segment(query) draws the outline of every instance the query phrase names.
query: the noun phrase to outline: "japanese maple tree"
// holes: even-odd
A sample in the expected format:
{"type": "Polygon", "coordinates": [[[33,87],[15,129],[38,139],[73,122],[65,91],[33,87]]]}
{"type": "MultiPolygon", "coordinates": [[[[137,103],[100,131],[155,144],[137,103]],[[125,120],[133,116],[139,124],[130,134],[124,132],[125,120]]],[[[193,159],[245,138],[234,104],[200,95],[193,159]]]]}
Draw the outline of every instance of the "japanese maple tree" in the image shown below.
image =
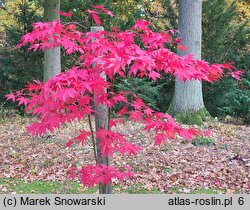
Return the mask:
{"type": "MultiPolygon", "coordinates": [[[[180,125],[168,114],[157,112],[148,107],[136,94],[132,95],[128,92],[112,92],[112,82],[115,76],[126,78],[127,76],[146,77],[155,81],[160,78],[162,73],[172,74],[185,81],[195,79],[213,82],[222,76],[225,69],[237,80],[242,72],[237,70],[230,64],[210,64],[203,60],[197,60],[191,55],[181,57],[167,49],[166,45],[178,43],[180,49],[186,50],[184,46],[180,45],[179,41],[172,38],[173,31],[167,32],[156,32],[152,30],[153,26],[148,21],[138,20],[132,28],[126,31],[121,31],[116,28],[109,31],[100,31],[83,33],[77,28],[77,24],[71,24],[63,25],[60,21],[46,22],[38,22],[33,24],[33,31],[24,35],[17,48],[30,44],[29,50],[35,51],[58,47],[64,48],[67,54],[79,54],[78,65],[50,79],[46,82],[34,81],[34,83],[28,83],[24,89],[7,95],[7,99],[17,101],[19,105],[25,105],[27,112],[39,117],[40,121],[26,127],[32,135],[42,136],[48,131],[52,132],[63,124],[78,120],[88,119],[90,130],[81,130],[78,136],[68,141],[66,145],[68,147],[74,142],[83,144],[90,140],[93,144],[93,154],[97,163],[83,166],[80,170],[76,168],[70,168],[70,178],[78,176],[83,184],[90,187],[100,183],[105,184],[111,183],[114,177],[121,181],[134,175],[128,165],[118,169],[113,166],[100,164],[97,158],[95,145],[96,137],[100,139],[100,148],[102,157],[112,157],[115,152],[131,155],[135,155],[142,147],[127,141],[126,136],[114,130],[118,123],[126,123],[121,119],[126,113],[130,120],[144,124],[144,130],[154,132],[154,141],[156,145],[166,144],[167,140],[174,139],[178,136],[191,141],[196,136],[208,133],[193,128],[185,129],[180,125]],[[117,118],[109,121],[109,129],[99,129],[94,131],[91,124],[91,120],[96,112],[93,107],[98,104],[103,104],[111,108],[118,104],[123,108],[117,113],[117,118]],[[108,79],[107,81],[101,76],[104,72],[108,79]],[[129,94],[132,101],[127,100],[129,94]]],[[[90,14],[98,25],[102,24],[97,14],[103,12],[113,17],[113,13],[101,6],[93,6],[93,10],[85,11],[90,14]]],[[[59,12],[63,16],[71,17],[72,13],[59,12]]]]}

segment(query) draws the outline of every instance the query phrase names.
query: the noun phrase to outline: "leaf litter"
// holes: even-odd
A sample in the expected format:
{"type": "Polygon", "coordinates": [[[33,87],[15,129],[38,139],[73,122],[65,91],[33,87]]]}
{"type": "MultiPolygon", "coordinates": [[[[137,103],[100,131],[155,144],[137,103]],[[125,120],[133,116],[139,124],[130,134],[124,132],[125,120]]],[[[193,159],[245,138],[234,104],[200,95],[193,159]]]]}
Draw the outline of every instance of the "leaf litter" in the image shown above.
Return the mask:
{"type": "MultiPolygon", "coordinates": [[[[144,147],[136,156],[122,156],[117,153],[110,162],[117,167],[121,167],[128,164],[135,171],[135,177],[120,184],[121,189],[127,189],[129,186],[141,184],[148,192],[155,188],[164,193],[172,193],[172,189],[177,189],[178,193],[191,193],[196,190],[201,189],[216,189],[220,193],[250,193],[250,130],[249,126],[238,125],[215,122],[207,122],[203,127],[212,131],[209,138],[216,139],[215,144],[211,146],[195,146],[180,139],[168,141],[164,146],[159,147],[154,145],[152,135],[144,131],[142,125],[136,123],[130,122],[125,125],[118,125],[116,129],[120,130],[126,137],[130,141],[144,147]]],[[[14,118],[7,121],[0,121],[0,147],[1,151],[0,160],[0,179],[12,178],[17,179],[22,179],[27,183],[38,180],[51,181],[66,181],[68,175],[67,172],[70,167],[75,166],[79,168],[85,164],[94,163],[94,158],[92,154],[92,146],[90,142],[83,145],[73,145],[69,148],[64,147],[68,140],[76,136],[78,130],[88,128],[86,123],[73,123],[63,126],[63,129],[59,130],[52,134],[48,134],[41,138],[37,137],[32,137],[26,130],[26,126],[30,124],[34,119],[33,118],[14,118]]],[[[7,187],[0,185],[0,192],[4,193],[7,187]]],[[[113,185],[117,184],[115,179],[113,185]]]]}

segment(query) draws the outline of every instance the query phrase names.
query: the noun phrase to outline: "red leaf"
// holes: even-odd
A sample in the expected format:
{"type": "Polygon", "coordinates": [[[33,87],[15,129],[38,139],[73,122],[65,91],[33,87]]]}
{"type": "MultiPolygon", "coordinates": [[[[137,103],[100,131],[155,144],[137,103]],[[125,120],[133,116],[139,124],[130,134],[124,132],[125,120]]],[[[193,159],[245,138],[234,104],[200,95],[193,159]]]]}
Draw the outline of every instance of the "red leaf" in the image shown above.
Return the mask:
{"type": "Polygon", "coordinates": [[[16,96],[12,93],[8,94],[4,96],[8,99],[6,100],[13,100],[11,101],[15,102],[16,96]]]}
{"type": "Polygon", "coordinates": [[[154,137],[155,143],[155,144],[160,146],[161,144],[165,144],[166,142],[166,135],[164,134],[156,134],[155,139],[154,137]]]}
{"type": "Polygon", "coordinates": [[[147,107],[148,108],[144,109],[144,113],[149,117],[151,117],[152,116],[154,112],[151,108],[147,107]]]}
{"type": "Polygon", "coordinates": [[[35,91],[37,92],[38,91],[41,89],[41,83],[38,81],[34,81],[37,83],[35,84],[28,82],[28,83],[27,87],[30,92],[35,91]]]}
{"type": "Polygon", "coordinates": [[[119,152],[124,155],[126,153],[129,155],[135,155],[137,153],[141,150],[141,147],[130,143],[124,142],[123,142],[119,148],[119,152]]]}
{"type": "Polygon", "coordinates": [[[188,128],[190,129],[185,130],[187,129],[182,129],[180,133],[180,136],[184,138],[183,139],[189,140],[189,141],[193,139],[195,135],[196,136],[200,135],[200,132],[197,130],[193,128],[188,128]]]}
{"type": "Polygon", "coordinates": [[[239,71],[234,71],[230,72],[231,76],[236,79],[238,80],[242,79],[239,77],[244,74],[244,71],[237,70],[239,71]]]}
{"type": "Polygon", "coordinates": [[[183,45],[178,45],[177,48],[182,51],[185,51],[189,49],[185,46],[183,45]]]}
{"type": "Polygon", "coordinates": [[[117,123],[125,124],[123,123],[125,122],[121,119],[116,119],[114,120],[109,120],[109,126],[110,128],[115,127],[116,127],[117,123]]]}
{"type": "Polygon", "coordinates": [[[151,71],[148,76],[148,77],[153,79],[154,81],[158,80],[156,79],[161,77],[161,75],[160,74],[154,71],[151,71]]]}
{"type": "Polygon", "coordinates": [[[129,114],[130,112],[129,119],[130,119],[134,121],[134,122],[139,121],[143,120],[142,119],[142,112],[140,111],[130,111],[129,114]]]}
{"type": "Polygon", "coordinates": [[[68,13],[57,10],[56,11],[57,13],[63,16],[67,17],[71,17],[72,15],[72,11],[69,11],[68,13]]]}
{"type": "Polygon", "coordinates": [[[115,15],[113,13],[102,6],[100,5],[96,5],[98,6],[92,6],[92,7],[100,10],[111,16],[111,17],[115,15]]]}
{"type": "Polygon", "coordinates": [[[28,103],[28,99],[23,97],[21,97],[16,100],[19,101],[18,106],[23,105],[21,104],[27,105],[28,103]]]}
{"type": "Polygon", "coordinates": [[[143,31],[149,31],[148,24],[149,26],[150,22],[145,20],[139,19],[141,20],[136,21],[135,26],[134,24],[133,28],[136,29],[143,31]]]}
{"type": "Polygon", "coordinates": [[[205,130],[204,132],[204,136],[208,136],[211,135],[212,132],[209,130],[205,130]]]}
{"type": "Polygon", "coordinates": [[[96,184],[102,183],[103,184],[107,184],[112,182],[112,179],[116,178],[117,179],[120,181],[122,181],[126,179],[126,178],[130,178],[133,177],[134,174],[132,172],[128,171],[118,171],[115,167],[102,164],[103,165],[89,165],[84,167],[79,171],[80,175],[80,182],[85,185],[89,187],[93,187],[96,184]]]}
{"type": "Polygon", "coordinates": [[[90,14],[97,25],[101,25],[102,24],[98,16],[97,17],[98,12],[94,11],[88,9],[88,10],[85,11],[90,14]]]}
{"type": "Polygon", "coordinates": [[[117,115],[118,113],[121,117],[122,116],[126,113],[127,113],[127,109],[128,108],[124,107],[119,111],[118,111],[117,115]]]}
{"type": "Polygon", "coordinates": [[[178,44],[182,42],[182,38],[176,38],[174,41],[175,44],[178,44]]]}
{"type": "Polygon", "coordinates": [[[66,144],[65,146],[68,147],[70,147],[74,142],[71,140],[69,140],[66,144]]]}
{"type": "Polygon", "coordinates": [[[75,138],[73,138],[79,142],[77,143],[80,143],[84,144],[84,143],[87,139],[87,137],[91,135],[91,132],[86,131],[82,130],[80,134],[80,135],[75,138]]]}
{"type": "Polygon", "coordinates": [[[139,98],[136,96],[136,100],[132,102],[134,103],[132,105],[135,109],[139,110],[143,109],[141,108],[145,106],[144,102],[139,98]]]}

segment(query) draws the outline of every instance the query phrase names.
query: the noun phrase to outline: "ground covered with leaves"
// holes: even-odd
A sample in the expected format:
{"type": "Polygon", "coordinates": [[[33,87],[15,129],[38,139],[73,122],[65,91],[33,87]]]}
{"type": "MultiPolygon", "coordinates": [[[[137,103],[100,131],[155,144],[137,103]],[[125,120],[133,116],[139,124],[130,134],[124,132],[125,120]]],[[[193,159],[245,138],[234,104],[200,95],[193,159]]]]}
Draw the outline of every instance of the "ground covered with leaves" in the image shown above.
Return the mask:
{"type": "MultiPolygon", "coordinates": [[[[250,193],[250,129],[248,126],[228,124],[216,122],[207,122],[202,128],[211,130],[212,134],[208,137],[204,138],[198,138],[192,143],[179,139],[167,142],[164,146],[158,147],[153,144],[152,136],[144,131],[142,125],[131,122],[127,122],[126,126],[122,125],[117,127],[129,140],[142,146],[143,150],[139,152],[137,156],[121,156],[117,153],[111,162],[118,167],[127,164],[131,166],[136,175],[133,179],[118,184],[114,179],[114,193],[129,193],[132,191],[138,193],[191,193],[195,192],[202,193],[250,193]]],[[[68,169],[73,166],[79,167],[94,161],[91,144],[83,145],[73,145],[69,148],[65,147],[66,142],[77,135],[77,131],[87,126],[83,121],[81,124],[74,123],[64,126],[61,130],[43,137],[32,137],[26,130],[26,126],[30,124],[35,119],[24,117],[16,117],[0,121],[0,193],[22,193],[23,191],[17,191],[15,187],[22,187],[23,185],[34,186],[29,193],[36,193],[35,189],[45,185],[46,182],[51,188],[56,189],[67,188],[68,184],[67,173],[68,169]]],[[[88,192],[93,193],[97,192],[97,187],[92,191],[88,191],[87,188],[81,185],[75,180],[68,193],[81,193],[88,192]]],[[[51,193],[60,193],[66,191],[60,190],[52,190],[51,193]]]]}

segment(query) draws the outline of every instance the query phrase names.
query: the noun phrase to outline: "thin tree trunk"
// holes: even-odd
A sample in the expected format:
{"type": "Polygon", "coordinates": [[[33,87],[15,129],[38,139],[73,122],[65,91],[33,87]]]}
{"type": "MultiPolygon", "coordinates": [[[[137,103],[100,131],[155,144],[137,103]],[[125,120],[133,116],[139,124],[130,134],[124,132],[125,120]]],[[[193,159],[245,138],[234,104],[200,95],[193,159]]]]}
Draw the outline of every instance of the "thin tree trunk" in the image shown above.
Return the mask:
{"type": "MultiPolygon", "coordinates": [[[[56,47],[58,48],[46,49],[45,48],[44,55],[44,76],[43,80],[46,81],[51,78],[55,76],[61,72],[61,52],[60,47],[56,47]]],[[[60,10],[60,0],[46,0],[44,3],[44,21],[49,21],[58,20],[60,19],[60,15],[56,12],[56,10],[60,10]]]]}
{"type": "MultiPolygon", "coordinates": [[[[109,120],[108,107],[101,104],[98,104],[95,108],[96,113],[95,115],[95,119],[96,131],[100,128],[107,130],[109,129],[108,122],[109,124],[109,120]]],[[[98,137],[96,140],[97,156],[98,164],[100,165],[102,164],[109,165],[109,159],[110,158],[106,157],[105,158],[101,156],[101,149],[99,145],[100,141],[100,140],[98,137]]],[[[100,183],[99,186],[99,193],[102,194],[112,194],[112,183],[107,184],[107,185],[100,183]]],[[[99,26],[94,26],[90,28],[92,32],[97,31],[103,31],[104,29],[103,27],[99,26]]],[[[103,73],[101,75],[106,81],[106,75],[103,73]]]]}
{"type": "MultiPolygon", "coordinates": [[[[193,54],[196,59],[201,59],[201,42],[202,30],[201,26],[202,10],[202,0],[179,0],[179,15],[178,24],[181,37],[183,41],[182,44],[186,46],[189,50],[183,51],[178,50],[178,54],[182,56],[189,54],[193,54]]],[[[175,84],[175,89],[173,101],[173,110],[174,114],[182,113],[197,112],[204,109],[204,104],[202,94],[202,83],[197,80],[188,81],[185,83],[177,78],[176,77],[175,84]]]]}

